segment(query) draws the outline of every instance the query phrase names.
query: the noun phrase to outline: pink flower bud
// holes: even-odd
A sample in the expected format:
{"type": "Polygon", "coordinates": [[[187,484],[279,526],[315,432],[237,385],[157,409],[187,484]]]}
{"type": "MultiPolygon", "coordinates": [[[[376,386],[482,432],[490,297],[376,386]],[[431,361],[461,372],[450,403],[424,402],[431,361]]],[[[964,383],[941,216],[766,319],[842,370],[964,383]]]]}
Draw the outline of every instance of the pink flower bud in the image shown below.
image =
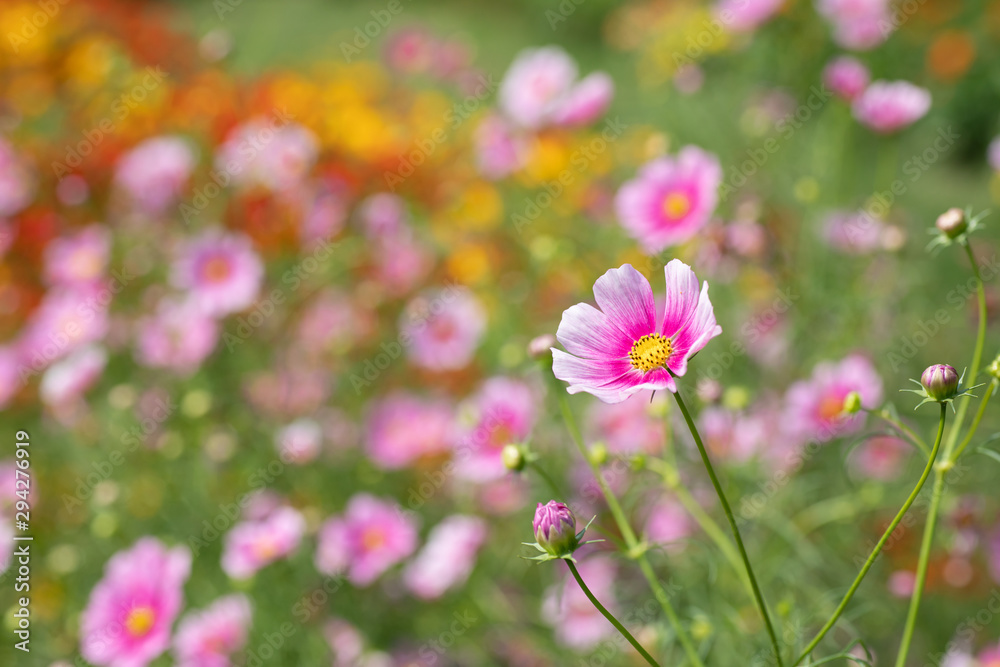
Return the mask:
{"type": "Polygon", "coordinates": [[[576,524],[572,513],[566,504],[551,500],[545,505],[538,503],[533,522],[534,533],[538,544],[553,556],[561,556],[571,552],[576,546],[576,524]]]}
{"type": "Polygon", "coordinates": [[[959,381],[959,376],[955,369],[949,365],[937,364],[927,368],[921,375],[921,384],[929,397],[933,400],[941,402],[955,397],[958,391],[959,381]]]}

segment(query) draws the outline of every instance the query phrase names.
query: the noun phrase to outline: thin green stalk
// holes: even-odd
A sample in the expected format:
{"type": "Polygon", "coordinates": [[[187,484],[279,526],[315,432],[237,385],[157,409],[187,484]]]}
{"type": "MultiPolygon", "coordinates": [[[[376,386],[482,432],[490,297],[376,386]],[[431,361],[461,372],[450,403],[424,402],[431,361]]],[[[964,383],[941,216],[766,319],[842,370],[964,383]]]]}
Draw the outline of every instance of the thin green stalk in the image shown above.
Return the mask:
{"type": "Polygon", "coordinates": [[[721,503],[728,520],[748,577],[750,582],[755,600],[771,641],[778,667],[783,667],[783,663],[777,637],[772,625],[767,608],[755,576],[732,510],[716,474],[695,424],[681,396],[679,391],[673,394],[699,450],[702,460],[721,503]]]}
{"type": "Polygon", "coordinates": [[[953,454],[949,460],[953,463],[959,458],[966,448],[977,431],[984,414],[988,402],[997,384],[995,380],[990,382],[980,404],[979,408],[966,436],[953,454]]]}
{"type": "Polygon", "coordinates": [[[536,462],[527,463],[549,487],[557,498],[563,498],[565,497],[558,486],[542,467],[536,462]]]}
{"type": "Polygon", "coordinates": [[[802,653],[790,667],[795,667],[804,661],[834,625],[850,601],[862,581],[872,566],[887,541],[919,494],[931,471],[940,449],[946,418],[946,404],[942,403],[938,430],[929,459],[915,487],[874,548],[857,576],[831,617],[802,653]]]}
{"type": "Polygon", "coordinates": [[[936,526],[936,522],[944,486],[945,472],[939,467],[935,472],[935,479],[931,498],[922,539],[914,585],[899,651],[896,662],[896,667],[904,667],[915,626],[917,616],[924,588],[930,553],[936,526]]]}
{"type": "Polygon", "coordinates": [[[619,632],[642,656],[649,664],[655,667],[660,666],[632,635],[597,599],[586,585],[573,562],[567,559],[566,563],[580,587],[591,602],[612,624],[619,632]]]}
{"type": "Polygon", "coordinates": [[[574,442],[584,459],[590,467],[608,506],[626,543],[628,555],[636,560],[669,621],[685,653],[694,667],[705,667],[682,625],[667,595],[655,574],[645,554],[645,550],[640,547],[638,540],[616,498],[601,474],[600,468],[588,456],[570,407],[566,391],[563,387],[556,386],[555,390],[566,425],[574,442]]]}
{"type": "Polygon", "coordinates": [[[910,438],[910,439],[925,455],[929,455],[930,450],[926,443],[915,432],[900,421],[893,418],[884,410],[874,410],[862,408],[864,412],[875,416],[885,421],[910,438]]]}

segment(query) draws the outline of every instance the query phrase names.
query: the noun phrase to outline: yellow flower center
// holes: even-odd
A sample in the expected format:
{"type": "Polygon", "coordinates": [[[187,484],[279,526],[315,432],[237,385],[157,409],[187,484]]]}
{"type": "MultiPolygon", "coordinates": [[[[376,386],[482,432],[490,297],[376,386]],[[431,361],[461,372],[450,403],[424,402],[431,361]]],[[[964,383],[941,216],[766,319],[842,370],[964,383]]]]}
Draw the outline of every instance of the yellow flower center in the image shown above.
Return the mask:
{"type": "Polygon", "coordinates": [[[252,549],[255,556],[261,560],[270,560],[277,556],[279,552],[278,547],[274,540],[269,537],[265,537],[254,543],[252,549]]]}
{"type": "Polygon", "coordinates": [[[671,220],[676,220],[682,217],[688,213],[691,207],[691,203],[689,199],[685,194],[677,192],[672,192],[665,197],[662,204],[663,213],[671,220]]]}
{"type": "Polygon", "coordinates": [[[231,269],[228,261],[221,257],[213,257],[204,263],[203,271],[203,275],[205,279],[211,282],[221,282],[230,277],[231,269]]]}
{"type": "Polygon", "coordinates": [[[672,351],[672,344],[670,339],[657,333],[642,336],[642,337],[634,343],[629,354],[629,358],[632,366],[637,369],[646,372],[658,367],[664,367],[672,351]]]}
{"type": "Polygon", "coordinates": [[[386,542],[386,536],[380,529],[371,528],[364,531],[362,537],[362,544],[365,550],[368,551],[376,550],[382,547],[386,542]]]}
{"type": "Polygon", "coordinates": [[[833,395],[828,395],[821,400],[818,410],[819,416],[824,420],[832,420],[840,416],[843,411],[844,401],[833,395]]]}
{"type": "Polygon", "coordinates": [[[125,626],[128,632],[134,637],[141,637],[147,634],[151,629],[155,621],[155,616],[152,609],[145,607],[138,607],[129,611],[125,621],[125,626]]]}

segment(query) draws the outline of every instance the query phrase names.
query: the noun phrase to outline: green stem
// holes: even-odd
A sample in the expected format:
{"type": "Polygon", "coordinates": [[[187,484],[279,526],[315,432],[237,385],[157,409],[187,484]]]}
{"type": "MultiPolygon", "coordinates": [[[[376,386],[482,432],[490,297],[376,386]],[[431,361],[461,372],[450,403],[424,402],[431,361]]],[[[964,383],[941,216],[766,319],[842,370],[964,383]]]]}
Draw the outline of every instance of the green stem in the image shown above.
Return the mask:
{"type": "Polygon", "coordinates": [[[751,565],[732,510],[712,465],[699,433],[679,391],[673,394],[697,446],[703,462],[718,496],[730,525],[734,537],[761,616],[765,624],[772,646],[779,667],[784,667],[776,635],[771,622],[769,614],[751,565]]]}
{"type": "Polygon", "coordinates": [[[946,418],[946,404],[942,403],[939,425],[933,448],[927,463],[915,487],[878,542],[857,576],[831,617],[792,665],[791,667],[795,667],[804,661],[834,625],[844,610],[881,551],[883,547],[919,494],[931,471],[940,449],[946,418]]]}
{"type": "Polygon", "coordinates": [[[861,408],[867,413],[875,416],[885,421],[910,438],[910,439],[925,455],[929,455],[930,451],[926,443],[911,429],[900,421],[893,418],[884,410],[874,410],[861,408]]]}
{"type": "Polygon", "coordinates": [[[565,498],[558,486],[542,467],[536,462],[531,462],[528,464],[549,487],[558,499],[565,498]]]}
{"type": "MultiPolygon", "coordinates": [[[[969,258],[977,284],[978,301],[979,311],[978,333],[971,366],[968,370],[969,376],[965,386],[974,385],[979,372],[985,340],[987,320],[987,310],[984,284],[973,252],[967,240],[963,245],[969,258]]],[[[957,400],[960,401],[954,423],[950,430],[944,452],[947,461],[954,461],[952,454],[954,449],[972,397],[964,397],[957,400]]]]}
{"type": "Polygon", "coordinates": [[[981,402],[976,415],[964,439],[950,458],[949,461],[953,463],[959,458],[966,448],[977,431],[984,414],[988,402],[998,382],[995,380],[990,382],[981,402]]]}
{"type": "Polygon", "coordinates": [[[685,653],[694,667],[705,667],[682,625],[667,595],[655,574],[628,521],[616,498],[604,479],[599,468],[588,455],[571,410],[565,388],[558,386],[554,387],[567,428],[580,453],[589,466],[624,539],[628,550],[627,555],[637,561],[648,583],[669,621],[685,653]]]}
{"type": "Polygon", "coordinates": [[[655,667],[660,667],[652,657],[632,635],[597,599],[586,585],[573,562],[570,559],[565,561],[580,587],[591,602],[612,624],[619,632],[642,656],[649,664],[655,667]]]}

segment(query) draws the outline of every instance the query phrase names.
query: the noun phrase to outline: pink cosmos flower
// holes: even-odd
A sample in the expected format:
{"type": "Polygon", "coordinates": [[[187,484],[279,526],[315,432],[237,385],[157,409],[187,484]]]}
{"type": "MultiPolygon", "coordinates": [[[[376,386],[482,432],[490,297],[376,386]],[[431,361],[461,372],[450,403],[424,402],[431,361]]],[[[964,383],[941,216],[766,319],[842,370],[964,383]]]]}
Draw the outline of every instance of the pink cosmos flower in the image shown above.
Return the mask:
{"type": "Polygon", "coordinates": [[[421,458],[440,455],[448,451],[454,436],[454,420],[452,407],[445,401],[421,398],[407,393],[394,393],[374,403],[367,421],[367,454],[376,465],[384,469],[398,469],[410,465],[421,458]],[[413,424],[420,424],[420,429],[414,428],[413,424]]]}
{"type": "Polygon", "coordinates": [[[519,54],[506,73],[498,91],[499,106],[508,118],[522,127],[534,129],[553,123],[583,124],[591,121],[603,113],[611,99],[613,88],[610,78],[601,72],[590,76],[575,84],[578,71],[574,60],[559,47],[551,46],[535,49],[528,49],[519,54]]]}
{"type": "Polygon", "coordinates": [[[407,587],[413,594],[422,599],[437,599],[448,590],[465,582],[475,565],[475,558],[487,535],[486,522],[479,518],[463,515],[453,515],[444,519],[432,530],[424,547],[404,571],[404,580],[407,587]]]}
{"type": "Polygon", "coordinates": [[[501,457],[503,447],[508,444],[522,442],[528,437],[536,418],[537,397],[531,387],[520,381],[504,377],[494,377],[485,382],[466,410],[471,418],[472,423],[459,438],[454,459],[456,475],[467,480],[479,482],[491,481],[504,476],[507,472],[501,457]]]}
{"type": "Polygon", "coordinates": [[[884,42],[894,29],[890,9],[890,0],[817,0],[817,10],[829,20],[834,29],[834,40],[843,47],[854,50],[868,50],[884,42]]]}
{"type": "Polygon", "coordinates": [[[848,458],[848,465],[854,475],[861,478],[869,478],[881,481],[892,480],[899,475],[911,448],[905,441],[893,436],[878,436],[866,440],[853,450],[848,458]]]}
{"type": "Polygon", "coordinates": [[[305,531],[305,521],[301,514],[293,508],[285,506],[278,508],[260,520],[240,522],[226,534],[221,564],[222,568],[233,579],[245,579],[251,577],[259,570],[267,565],[290,555],[298,546],[305,531]]]}
{"type": "Polygon", "coordinates": [[[218,599],[202,611],[187,613],[178,624],[177,633],[173,643],[173,651],[177,661],[177,667],[230,667],[232,654],[242,649],[246,643],[252,614],[249,600],[243,594],[235,594],[218,599]]]}
{"type": "MultiPolygon", "coordinates": [[[[567,575],[562,585],[556,585],[547,589],[543,598],[542,615],[545,622],[555,627],[555,637],[560,643],[576,650],[583,651],[593,647],[614,634],[615,629],[593,605],[573,578],[567,575]]],[[[577,566],[581,576],[596,598],[612,613],[617,615],[617,604],[614,594],[614,583],[616,576],[616,569],[612,559],[596,556],[581,561],[577,566]]]]}
{"type": "Polygon", "coordinates": [[[181,138],[166,136],[146,139],[120,158],[115,170],[114,183],[117,188],[126,194],[133,207],[148,215],[160,215],[180,197],[195,165],[195,155],[189,144],[181,138]]]}
{"type": "Polygon", "coordinates": [[[182,375],[189,375],[197,370],[214,349],[219,337],[219,327],[216,321],[190,300],[180,301],[168,298],[160,302],[155,313],[140,320],[138,326],[135,354],[136,361],[141,365],[153,368],[169,368],[182,375]]]}
{"type": "Polygon", "coordinates": [[[867,254],[879,249],[882,244],[882,237],[885,225],[882,221],[864,211],[832,211],[825,219],[823,223],[823,235],[829,245],[839,251],[849,254],[867,254]]]}
{"type": "Polygon", "coordinates": [[[42,377],[39,388],[40,399],[49,406],[63,405],[79,397],[97,381],[104,369],[107,362],[107,352],[99,345],[88,345],[78,349],[64,359],[55,363],[46,370],[42,377]]]}
{"type": "Polygon", "coordinates": [[[297,340],[309,354],[320,354],[330,351],[342,353],[374,332],[376,324],[373,310],[357,301],[347,292],[331,287],[320,292],[308,306],[302,315],[297,328],[297,340]]]}
{"type": "Polygon", "coordinates": [[[29,164],[17,154],[14,148],[4,137],[0,136],[0,219],[14,215],[28,206],[32,201],[35,190],[36,178],[29,164]]]}
{"type": "Polygon", "coordinates": [[[281,125],[277,120],[253,119],[233,129],[217,152],[215,161],[217,170],[224,171],[230,175],[235,185],[243,187],[262,187],[275,192],[290,191],[301,185],[312,168],[318,154],[318,140],[311,131],[300,125],[290,122],[281,125]]]}
{"type": "Polygon", "coordinates": [[[195,303],[209,315],[222,316],[245,309],[253,303],[259,292],[264,272],[263,265],[249,238],[241,234],[210,230],[185,243],[172,267],[171,281],[174,286],[188,291],[195,303]]]}
{"type": "Polygon", "coordinates": [[[287,419],[312,413],[320,407],[329,395],[329,372],[323,369],[296,364],[284,363],[273,369],[254,374],[244,386],[245,395],[255,410],[276,419],[287,419]]]}
{"type": "Polygon", "coordinates": [[[492,114],[485,117],[477,127],[474,136],[476,160],[479,172],[486,178],[496,180],[504,177],[520,169],[525,163],[528,148],[526,141],[508,121],[498,114],[492,114]]]}
{"type": "Polygon", "coordinates": [[[405,515],[394,502],[380,499],[369,494],[361,493],[352,497],[343,516],[329,519],[321,528],[315,561],[318,571],[331,576],[346,571],[348,580],[357,587],[368,586],[394,565],[411,555],[417,547],[417,530],[412,519],[405,515]]]}
{"type": "Polygon", "coordinates": [[[467,288],[451,287],[425,294],[411,301],[407,306],[401,321],[401,341],[409,341],[409,358],[415,365],[434,371],[456,370],[464,367],[470,362],[486,328],[487,320],[485,311],[479,300],[467,288]]]}
{"type": "Polygon", "coordinates": [[[341,231],[348,217],[348,206],[345,195],[336,189],[320,185],[316,187],[314,191],[306,201],[306,207],[299,231],[299,239],[302,246],[306,248],[317,242],[333,238],[341,231]]]}
{"type": "Polygon", "coordinates": [[[653,454],[659,452],[664,442],[665,430],[662,417],[656,417],[651,414],[649,399],[609,404],[600,402],[592,403],[589,409],[587,420],[589,440],[603,442],[611,453],[632,454],[642,453],[653,454]]]}
{"type": "Polygon", "coordinates": [[[365,646],[364,638],[355,626],[339,618],[333,618],[328,621],[324,627],[323,634],[334,655],[333,667],[356,667],[364,652],[365,646]]]}
{"type": "Polygon", "coordinates": [[[927,90],[905,81],[889,82],[880,80],[872,83],[854,102],[852,106],[853,114],[858,121],[878,133],[889,134],[906,127],[924,116],[931,107],[931,95],[927,90]]]}
{"type": "Polygon", "coordinates": [[[553,348],[553,371],[557,378],[569,383],[568,393],[588,392],[607,403],[617,403],[644,389],[678,391],[673,376],[684,376],[688,360],[723,330],[717,324],[708,294],[708,282],[703,283],[700,292],[698,279],[688,265],[674,258],[665,266],[666,301],[663,321],[658,324],[656,307],[649,281],[629,264],[607,271],[594,285],[594,294],[600,310],[586,304],[578,304],[564,311],[556,336],[569,353],[553,348]]]}
{"type": "Polygon", "coordinates": [[[433,65],[437,49],[437,41],[425,28],[418,26],[411,26],[392,32],[385,41],[384,48],[384,56],[386,63],[391,69],[401,72],[411,74],[428,71],[433,65]]]}
{"type": "Polygon", "coordinates": [[[433,266],[433,258],[428,248],[418,240],[405,236],[386,237],[374,242],[374,267],[378,281],[391,295],[398,296],[409,292],[425,277],[433,266]]]}
{"type": "Polygon", "coordinates": [[[614,84],[612,78],[604,72],[596,72],[587,76],[574,86],[567,94],[553,114],[553,122],[557,125],[571,127],[578,127],[588,125],[604,114],[613,99],[614,93],[614,84]]]}
{"type": "Polygon", "coordinates": [[[748,460],[755,454],[758,443],[759,429],[752,419],[746,416],[721,407],[711,406],[703,410],[698,417],[698,424],[707,448],[714,456],[726,461],[741,462],[748,460]]]}
{"type": "Polygon", "coordinates": [[[736,32],[750,32],[766,22],[780,10],[785,0],[720,0],[715,6],[714,12],[717,19],[730,30],[736,32]]]}
{"type": "Polygon", "coordinates": [[[92,589],[87,606],[81,615],[80,652],[86,660],[96,665],[111,667],[145,667],[169,647],[171,627],[182,606],[183,585],[190,573],[191,555],[185,547],[169,549],[156,539],[147,537],[140,540],[129,550],[117,553],[105,566],[103,579],[92,589]]]}
{"type": "Polygon", "coordinates": [[[788,390],[785,397],[788,430],[804,440],[816,438],[822,441],[859,431],[864,423],[864,414],[843,415],[843,406],[845,397],[854,390],[860,394],[862,406],[871,410],[881,403],[883,395],[883,383],[876,370],[868,358],[859,354],[851,354],[839,362],[824,362],[815,366],[811,379],[794,383],[788,390]]]}
{"type": "Polygon", "coordinates": [[[0,409],[4,408],[17,393],[23,385],[20,375],[21,364],[20,355],[16,347],[8,345],[0,345],[0,409]]]}
{"type": "Polygon", "coordinates": [[[300,465],[312,461],[319,455],[322,445],[322,428],[316,421],[306,418],[301,418],[278,430],[276,437],[276,446],[283,461],[300,465]]]}
{"type": "Polygon", "coordinates": [[[662,157],[649,162],[640,169],[636,178],[622,185],[615,197],[615,209],[621,224],[630,235],[642,244],[647,253],[654,254],[671,245],[682,243],[690,239],[707,223],[717,204],[717,191],[723,177],[723,171],[716,157],[694,146],[686,146],[674,157],[662,157]]]}
{"type": "Polygon", "coordinates": [[[1000,645],[995,645],[983,649],[977,656],[977,667],[1000,667],[1000,645]]]}
{"type": "Polygon", "coordinates": [[[37,370],[71,353],[81,346],[101,340],[108,332],[108,309],[111,293],[94,284],[49,289],[38,308],[31,315],[27,326],[18,340],[18,347],[22,360],[37,370]]]}
{"type": "Polygon", "coordinates": [[[75,234],[53,240],[45,249],[45,260],[44,272],[46,280],[50,285],[69,286],[92,284],[103,276],[107,268],[111,246],[111,234],[105,227],[98,225],[89,225],[75,234]]]}
{"type": "Polygon", "coordinates": [[[850,102],[856,99],[867,88],[870,78],[870,74],[867,68],[857,59],[849,56],[839,56],[826,65],[823,71],[823,83],[838,96],[850,102]]]}

